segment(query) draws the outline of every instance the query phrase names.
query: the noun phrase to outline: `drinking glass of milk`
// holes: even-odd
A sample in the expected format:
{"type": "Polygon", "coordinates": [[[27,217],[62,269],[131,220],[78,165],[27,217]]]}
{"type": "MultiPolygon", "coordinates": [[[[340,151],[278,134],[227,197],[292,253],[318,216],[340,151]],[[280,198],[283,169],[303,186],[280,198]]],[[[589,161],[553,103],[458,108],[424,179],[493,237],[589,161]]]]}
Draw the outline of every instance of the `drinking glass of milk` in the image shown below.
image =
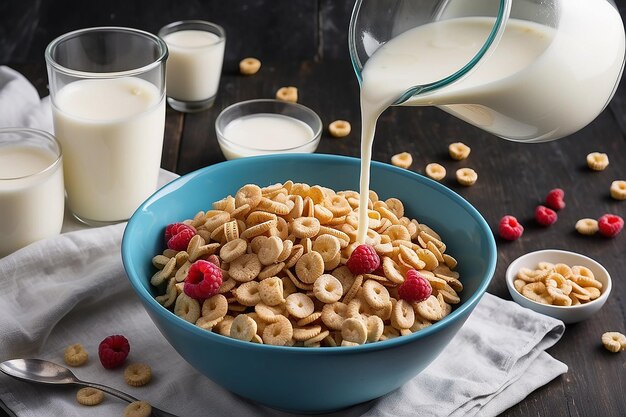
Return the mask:
{"type": "Polygon", "coordinates": [[[48,133],[39,130],[24,128],[7,128],[0,131],[0,258],[35,241],[59,234],[62,228],[64,212],[64,190],[61,147],[54,137],[48,133]]]}
{"type": "Polygon", "coordinates": [[[140,30],[118,27],[98,27],[79,30],[61,36],[50,43],[45,52],[47,65],[55,134],[64,151],[64,175],[68,206],[75,217],[88,225],[100,225],[126,220],[143,201],[156,190],[159,172],[165,123],[165,64],[168,54],[166,44],[157,36],[140,30]]]}
{"type": "Polygon", "coordinates": [[[216,24],[200,20],[190,20],[171,23],[162,28],[158,34],[167,43],[169,50],[169,56],[167,72],[167,100],[171,107],[182,112],[192,112],[205,110],[213,105],[218,89],[222,68],[226,39],[224,29],[216,24]]]}

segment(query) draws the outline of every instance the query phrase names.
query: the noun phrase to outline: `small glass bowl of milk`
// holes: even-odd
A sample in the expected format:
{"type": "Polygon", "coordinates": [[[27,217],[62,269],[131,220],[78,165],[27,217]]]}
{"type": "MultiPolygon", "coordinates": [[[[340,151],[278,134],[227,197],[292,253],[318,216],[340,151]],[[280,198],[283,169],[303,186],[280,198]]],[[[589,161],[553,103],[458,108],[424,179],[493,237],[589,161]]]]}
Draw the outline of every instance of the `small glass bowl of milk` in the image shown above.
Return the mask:
{"type": "Polygon", "coordinates": [[[312,153],[316,150],[320,140],[322,129],[322,122],[318,115],[312,110],[299,104],[270,99],[257,99],[237,103],[228,107],[222,111],[216,120],[215,127],[219,145],[226,159],[230,160],[250,156],[283,153],[312,153]]]}

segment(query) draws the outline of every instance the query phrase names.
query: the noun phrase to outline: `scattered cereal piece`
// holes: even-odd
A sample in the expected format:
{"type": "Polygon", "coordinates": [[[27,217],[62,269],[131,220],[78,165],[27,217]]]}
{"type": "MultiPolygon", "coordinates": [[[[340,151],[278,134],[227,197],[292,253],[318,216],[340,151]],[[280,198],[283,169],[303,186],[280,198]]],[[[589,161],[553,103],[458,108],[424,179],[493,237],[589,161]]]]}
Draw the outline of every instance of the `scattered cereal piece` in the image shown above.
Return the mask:
{"type": "Polygon", "coordinates": [[[276,99],[283,101],[291,102],[296,103],[298,100],[298,89],[295,87],[289,86],[291,87],[283,87],[279,89],[276,93],[276,99]]]}
{"type": "Polygon", "coordinates": [[[104,399],[104,394],[101,390],[94,388],[90,387],[86,387],[78,390],[76,396],[77,402],[83,405],[90,406],[94,406],[100,404],[104,399]]]}
{"type": "Polygon", "coordinates": [[[123,417],[150,417],[152,414],[152,407],[148,402],[144,401],[136,401],[129,404],[124,410],[123,417]]]}
{"type": "Polygon", "coordinates": [[[586,158],[588,167],[595,171],[601,171],[605,169],[609,164],[608,155],[604,153],[595,152],[588,154],[586,158]]]}
{"type": "Polygon", "coordinates": [[[136,363],[128,366],[124,371],[124,378],[127,384],[131,386],[138,387],[143,386],[149,383],[152,377],[152,371],[149,365],[140,363],[136,363]]]}
{"type": "Polygon", "coordinates": [[[524,230],[523,226],[519,223],[515,217],[507,215],[500,220],[498,230],[501,237],[507,240],[516,240],[522,236],[524,230]]]}
{"type": "Polygon", "coordinates": [[[616,353],[626,349],[626,337],[624,334],[617,332],[607,332],[602,335],[602,342],[605,348],[610,351],[616,353]]]}
{"type": "Polygon", "coordinates": [[[592,235],[599,231],[598,224],[597,220],[589,218],[584,218],[577,221],[575,225],[575,228],[577,232],[583,235],[592,235]]]}
{"type": "Polygon", "coordinates": [[[540,225],[545,226],[549,226],[553,224],[557,221],[558,217],[556,212],[549,208],[542,205],[538,205],[535,210],[535,219],[540,225]]]}
{"type": "Polygon", "coordinates": [[[240,61],[239,65],[240,73],[244,75],[251,75],[256,74],[259,70],[261,66],[261,61],[256,58],[252,57],[248,57],[240,61]]]}
{"type": "Polygon", "coordinates": [[[626,200],[626,181],[624,180],[616,180],[612,182],[610,189],[610,193],[611,197],[617,200],[626,200]]]}
{"type": "Polygon", "coordinates": [[[413,160],[412,155],[407,152],[403,152],[392,156],[391,161],[392,165],[402,168],[408,169],[412,164],[413,160]]]}
{"type": "Polygon", "coordinates": [[[605,214],[598,219],[598,229],[601,235],[605,237],[611,238],[615,236],[620,233],[624,226],[624,220],[620,216],[611,214],[605,214]]]}
{"type": "Polygon", "coordinates": [[[73,344],[66,348],[64,352],[64,361],[70,366],[78,367],[84,365],[88,360],[88,353],[81,344],[73,344]]]}
{"type": "Polygon", "coordinates": [[[551,189],[546,198],[546,206],[554,210],[559,210],[563,209],[566,205],[564,201],[564,192],[561,188],[551,189]]]}
{"type": "Polygon", "coordinates": [[[446,175],[446,169],[441,165],[437,163],[431,163],[426,166],[425,171],[426,175],[430,178],[437,181],[441,181],[446,175]]]}
{"type": "Polygon", "coordinates": [[[340,138],[347,136],[351,133],[351,125],[348,121],[342,120],[336,120],[329,124],[328,128],[329,132],[333,137],[340,138]]]}
{"type": "Polygon", "coordinates": [[[105,338],[99,345],[98,353],[101,364],[107,369],[117,368],[123,364],[130,351],[130,346],[128,341],[123,335],[113,335],[105,338]]]}
{"type": "Polygon", "coordinates": [[[451,143],[448,148],[451,158],[457,160],[461,160],[466,159],[469,155],[471,151],[470,147],[461,142],[457,142],[455,143],[451,143]]]}
{"type": "Polygon", "coordinates": [[[456,171],[456,178],[458,183],[465,186],[469,186],[474,185],[478,178],[478,175],[473,169],[467,168],[461,168],[456,171]]]}

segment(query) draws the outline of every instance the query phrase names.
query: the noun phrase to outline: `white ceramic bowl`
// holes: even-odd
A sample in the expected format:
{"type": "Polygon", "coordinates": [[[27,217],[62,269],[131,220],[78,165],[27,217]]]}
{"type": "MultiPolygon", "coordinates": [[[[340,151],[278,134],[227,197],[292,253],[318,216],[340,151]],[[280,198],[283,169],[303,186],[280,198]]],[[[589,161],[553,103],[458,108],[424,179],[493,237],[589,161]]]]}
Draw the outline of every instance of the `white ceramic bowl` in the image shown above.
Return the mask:
{"type": "Polygon", "coordinates": [[[611,292],[612,284],[610,276],[606,269],[600,264],[591,258],[577,253],[560,250],[549,249],[528,253],[518,258],[509,265],[506,272],[506,283],[513,300],[522,306],[543,314],[562,320],[566,324],[578,322],[589,318],[603,306],[611,292]],[[603,284],[600,297],[590,302],[573,306],[558,306],[542,304],[531,300],[519,293],[514,287],[513,282],[518,271],[523,267],[535,269],[539,262],[563,263],[569,266],[580,265],[589,268],[593,273],[596,279],[603,284]]]}

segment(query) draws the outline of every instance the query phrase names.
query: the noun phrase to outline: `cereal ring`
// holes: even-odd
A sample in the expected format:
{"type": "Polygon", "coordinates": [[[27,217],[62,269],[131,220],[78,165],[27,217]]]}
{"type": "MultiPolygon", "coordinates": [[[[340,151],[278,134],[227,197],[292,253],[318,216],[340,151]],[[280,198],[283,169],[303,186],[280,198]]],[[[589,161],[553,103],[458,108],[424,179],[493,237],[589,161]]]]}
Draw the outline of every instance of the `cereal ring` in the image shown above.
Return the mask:
{"type": "Polygon", "coordinates": [[[244,314],[240,314],[234,318],[230,328],[230,337],[240,340],[247,341],[251,341],[257,332],[257,323],[249,316],[244,314]]]}
{"type": "Polygon", "coordinates": [[[425,172],[428,177],[436,181],[440,181],[444,179],[446,175],[446,169],[441,165],[437,163],[429,163],[425,168],[425,172]]]}
{"type": "Polygon", "coordinates": [[[332,275],[328,274],[323,274],[315,280],[313,287],[313,291],[316,298],[323,303],[333,303],[338,301],[343,295],[343,290],[342,285],[339,280],[332,275]]]}
{"type": "Polygon", "coordinates": [[[304,238],[310,238],[316,236],[319,232],[321,227],[320,222],[317,218],[313,217],[301,217],[293,220],[291,224],[292,232],[295,237],[303,239],[304,238]]]}
{"type": "Polygon", "coordinates": [[[341,333],[343,340],[359,344],[364,344],[367,339],[368,332],[366,327],[362,320],[355,318],[349,318],[344,320],[341,326],[341,333]]]}
{"type": "Polygon", "coordinates": [[[584,291],[585,289],[590,295],[590,300],[592,300],[596,299],[600,297],[601,293],[600,289],[599,289],[595,287],[584,287],[584,291]]]}
{"type": "Polygon", "coordinates": [[[317,252],[321,255],[324,262],[327,263],[332,261],[339,253],[341,249],[339,239],[334,236],[330,235],[319,235],[313,243],[312,250],[317,252]]]}
{"type": "Polygon", "coordinates": [[[241,233],[240,237],[244,239],[250,239],[254,237],[258,236],[264,233],[277,226],[277,220],[268,220],[268,221],[252,226],[248,228],[241,233]]]}
{"type": "Polygon", "coordinates": [[[626,200],[626,181],[622,180],[616,180],[611,183],[610,190],[610,194],[613,199],[620,200],[626,200]]]}
{"type": "Polygon", "coordinates": [[[456,143],[451,143],[448,147],[450,157],[455,160],[461,160],[466,159],[469,155],[471,151],[470,147],[461,142],[454,142],[456,143]]]}
{"type": "Polygon", "coordinates": [[[520,279],[528,283],[530,283],[542,281],[550,274],[551,270],[532,270],[528,268],[521,268],[518,272],[516,276],[517,279],[520,279]]]}
{"type": "Polygon", "coordinates": [[[259,70],[261,66],[261,61],[256,58],[252,57],[248,57],[241,60],[239,64],[240,73],[244,75],[251,75],[256,74],[259,70]]]}
{"type": "Polygon", "coordinates": [[[317,335],[311,338],[304,341],[303,345],[306,347],[320,347],[320,345],[321,341],[325,339],[329,336],[330,332],[328,330],[324,330],[317,335]]]}
{"type": "Polygon", "coordinates": [[[322,312],[320,311],[316,311],[310,315],[301,319],[296,322],[296,325],[302,327],[306,326],[316,321],[321,318],[322,312]]]}
{"type": "Polygon", "coordinates": [[[525,285],[522,289],[522,295],[531,300],[544,304],[552,304],[554,298],[547,292],[547,288],[543,282],[534,282],[525,285]]]}
{"type": "Polygon", "coordinates": [[[419,314],[419,316],[431,321],[437,321],[442,319],[445,315],[445,310],[444,310],[436,297],[431,295],[425,300],[414,304],[415,312],[419,314]]]}
{"type": "Polygon", "coordinates": [[[324,272],[324,262],[321,255],[317,252],[312,251],[302,255],[295,265],[296,273],[298,279],[306,284],[313,284],[324,272]]]}
{"type": "Polygon", "coordinates": [[[383,333],[384,329],[384,323],[381,317],[376,315],[372,315],[367,318],[366,322],[367,334],[367,338],[366,342],[375,342],[379,340],[383,333]]]}
{"type": "Polygon", "coordinates": [[[262,266],[256,254],[245,254],[240,256],[231,262],[228,271],[230,277],[239,282],[246,282],[254,280],[261,271],[262,266]]]}
{"type": "Polygon", "coordinates": [[[280,238],[276,236],[272,236],[264,240],[259,249],[258,254],[258,258],[262,265],[266,266],[275,263],[277,261],[283,250],[283,243],[280,238]]]}
{"type": "Polygon", "coordinates": [[[399,153],[392,156],[391,161],[392,165],[402,168],[408,169],[411,165],[413,163],[413,159],[411,154],[407,152],[401,152],[403,153],[399,153]]]}
{"type": "MultiPolygon", "coordinates": [[[[429,264],[430,266],[434,265],[434,261],[425,253],[420,257],[417,252],[405,246],[401,245],[400,244],[398,258],[409,266],[418,270],[423,269],[427,266],[426,262],[420,258],[425,258],[429,260],[429,264]]],[[[435,269],[433,267],[426,269],[435,269]]]]}
{"type": "Polygon", "coordinates": [[[229,242],[235,240],[239,238],[239,229],[238,224],[236,220],[232,220],[232,221],[225,223],[223,227],[224,227],[224,235],[225,237],[227,242],[229,242]]]}
{"type": "Polygon", "coordinates": [[[230,337],[230,330],[235,317],[228,315],[226,315],[223,319],[223,320],[216,324],[213,328],[214,331],[221,335],[230,337]]]}
{"type": "Polygon", "coordinates": [[[361,289],[364,278],[363,275],[357,275],[352,285],[348,291],[346,293],[344,297],[343,302],[347,304],[348,303],[355,297],[360,289],[361,289]]]}
{"type": "Polygon", "coordinates": [[[152,406],[148,402],[144,401],[134,401],[127,406],[124,410],[123,417],[150,417],[152,414],[152,406]]]}
{"type": "Polygon", "coordinates": [[[403,274],[399,271],[399,267],[395,261],[391,257],[385,256],[382,258],[383,270],[384,274],[387,279],[392,282],[396,284],[401,284],[404,282],[404,278],[403,274]]]}
{"type": "Polygon", "coordinates": [[[88,353],[81,344],[74,344],[67,347],[64,351],[64,360],[67,365],[76,367],[84,365],[88,360],[88,353]]]}
{"type": "Polygon", "coordinates": [[[415,251],[418,256],[425,264],[424,269],[432,271],[439,265],[439,262],[435,255],[428,249],[419,248],[415,251]]]}
{"type": "Polygon", "coordinates": [[[244,239],[238,238],[228,242],[221,247],[219,254],[220,258],[225,262],[231,262],[245,254],[248,246],[247,242],[244,239]]]}
{"type": "Polygon", "coordinates": [[[236,206],[235,205],[235,198],[230,195],[223,199],[215,202],[212,205],[213,209],[225,211],[230,213],[235,210],[236,206]]]}
{"type": "Polygon", "coordinates": [[[152,371],[149,365],[139,363],[135,363],[126,367],[124,371],[124,378],[126,383],[131,386],[136,387],[144,386],[150,382],[152,377],[152,371]]]}
{"type": "Polygon", "coordinates": [[[255,305],[255,311],[258,315],[260,319],[264,321],[269,323],[273,323],[280,319],[280,317],[285,317],[287,312],[285,305],[269,306],[261,302],[255,305]]]}
{"type": "Polygon", "coordinates": [[[458,183],[464,186],[469,186],[474,185],[478,178],[478,175],[473,169],[467,168],[461,168],[456,171],[456,178],[458,183]]]}
{"type": "Polygon", "coordinates": [[[202,228],[209,232],[213,232],[217,229],[222,227],[224,223],[230,220],[231,215],[227,212],[216,210],[212,210],[206,213],[206,220],[202,228]]]}
{"type": "Polygon", "coordinates": [[[153,286],[158,286],[162,284],[166,279],[170,278],[173,273],[177,262],[175,257],[172,257],[162,269],[158,271],[152,276],[150,281],[153,286]]]}
{"type": "MultiPolygon", "coordinates": [[[[231,278],[230,277],[224,281],[220,287],[219,292],[220,294],[224,294],[230,291],[236,286],[237,282],[231,278]]],[[[224,277],[228,274],[226,272],[222,270],[222,273],[224,277]]]]}
{"type": "Polygon", "coordinates": [[[347,215],[353,210],[345,197],[340,195],[334,195],[324,200],[324,206],[328,208],[336,219],[347,215]]]}
{"type": "Polygon", "coordinates": [[[156,301],[168,309],[175,302],[178,295],[178,290],[177,292],[176,285],[177,281],[174,279],[170,279],[166,288],[165,294],[155,297],[156,301]]]}
{"type": "Polygon", "coordinates": [[[589,168],[595,171],[601,171],[605,169],[609,164],[608,154],[603,153],[593,152],[588,154],[586,158],[587,164],[589,168]]]}
{"type": "Polygon", "coordinates": [[[255,281],[249,281],[238,286],[234,291],[234,295],[237,301],[241,304],[245,306],[254,306],[261,302],[259,291],[259,282],[255,281]]]}
{"type": "Polygon", "coordinates": [[[340,302],[329,304],[325,304],[322,310],[321,315],[321,319],[324,324],[330,329],[335,330],[341,330],[343,322],[345,319],[347,312],[347,304],[340,302]]]}
{"type": "Polygon", "coordinates": [[[524,281],[519,279],[515,279],[513,284],[516,291],[520,293],[521,294],[522,289],[527,283],[524,281]]]}
{"type": "Polygon", "coordinates": [[[577,232],[583,235],[592,235],[598,232],[598,224],[597,220],[589,218],[584,218],[577,221],[575,225],[575,228],[577,232]]]}
{"type": "Polygon", "coordinates": [[[276,93],[276,99],[278,100],[296,103],[298,100],[298,90],[296,87],[290,86],[288,87],[281,87],[276,93]]]}
{"type": "Polygon", "coordinates": [[[392,312],[391,319],[392,326],[398,329],[408,329],[412,327],[415,321],[415,314],[412,305],[405,300],[401,299],[394,304],[392,312]]]}
{"type": "Polygon", "coordinates": [[[258,287],[258,292],[262,303],[263,303],[269,306],[276,306],[286,301],[283,297],[283,283],[281,279],[274,276],[261,281],[258,287]]]}
{"type": "Polygon", "coordinates": [[[191,323],[195,323],[200,316],[201,310],[200,305],[198,301],[188,296],[184,293],[181,293],[177,298],[175,304],[174,313],[178,316],[191,323]]]}
{"type": "Polygon", "coordinates": [[[228,308],[228,304],[227,300],[225,296],[221,294],[217,294],[203,301],[201,312],[201,316],[210,321],[223,318],[227,313],[228,308]]]}
{"type": "Polygon", "coordinates": [[[571,306],[572,302],[571,298],[567,295],[569,294],[557,287],[550,285],[546,286],[547,292],[552,298],[552,304],[562,306],[571,306]]]}
{"type": "Polygon", "coordinates": [[[262,337],[263,342],[266,344],[281,346],[286,346],[293,336],[293,328],[291,322],[286,317],[282,316],[278,316],[278,320],[274,323],[270,324],[264,329],[262,337]]]}
{"type": "Polygon", "coordinates": [[[297,318],[302,319],[311,315],[314,311],[314,304],[312,300],[306,294],[297,292],[286,297],[286,308],[289,314],[297,318]]]}
{"type": "Polygon", "coordinates": [[[328,128],[330,135],[336,138],[342,138],[349,135],[351,131],[351,126],[349,122],[344,120],[335,120],[329,124],[328,128]]]}
{"type": "Polygon", "coordinates": [[[318,219],[321,225],[322,224],[328,224],[333,218],[333,214],[331,210],[326,207],[320,204],[315,204],[314,207],[314,217],[318,219]]]}
{"type": "Polygon", "coordinates": [[[270,277],[276,276],[282,271],[285,266],[285,262],[280,262],[275,264],[264,267],[259,273],[258,278],[259,280],[263,280],[270,277]]]}
{"type": "Polygon", "coordinates": [[[101,390],[94,388],[90,387],[86,387],[78,390],[76,396],[77,403],[88,406],[92,406],[100,404],[104,399],[104,394],[101,390]]]}
{"type": "Polygon", "coordinates": [[[605,348],[610,351],[616,353],[622,350],[626,349],[626,337],[624,334],[617,332],[607,332],[602,335],[601,339],[605,348]]]}
{"type": "Polygon", "coordinates": [[[235,196],[235,206],[240,207],[248,203],[250,210],[254,209],[260,202],[262,197],[262,193],[260,187],[254,184],[247,184],[240,188],[237,192],[235,196]]]}
{"type": "Polygon", "coordinates": [[[388,304],[390,300],[390,296],[388,290],[382,285],[380,283],[370,279],[363,283],[363,296],[368,305],[375,309],[379,309],[384,308],[388,304]]]}
{"type": "Polygon", "coordinates": [[[305,341],[319,335],[322,331],[321,325],[313,325],[313,326],[297,328],[293,328],[293,339],[297,341],[305,341]]]}
{"type": "Polygon", "coordinates": [[[277,215],[282,216],[287,215],[291,211],[291,207],[283,203],[276,201],[270,199],[266,197],[262,197],[261,201],[258,206],[258,208],[277,215]]]}

